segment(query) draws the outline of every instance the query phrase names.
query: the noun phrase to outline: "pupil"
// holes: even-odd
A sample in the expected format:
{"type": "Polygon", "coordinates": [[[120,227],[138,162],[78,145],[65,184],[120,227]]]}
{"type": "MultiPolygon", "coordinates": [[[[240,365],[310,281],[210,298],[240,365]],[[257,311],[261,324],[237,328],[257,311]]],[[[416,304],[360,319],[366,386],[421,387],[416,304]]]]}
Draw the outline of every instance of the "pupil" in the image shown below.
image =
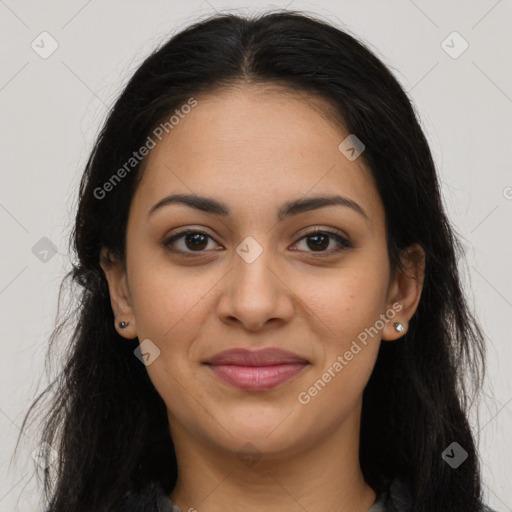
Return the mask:
{"type": "Polygon", "coordinates": [[[325,249],[328,245],[329,244],[328,237],[325,235],[320,235],[314,235],[308,238],[310,239],[308,240],[315,239],[317,240],[317,242],[315,242],[311,248],[321,248],[325,249]],[[322,238],[324,239],[324,243],[320,242],[321,243],[317,243],[318,241],[318,239],[320,239],[322,238]],[[327,240],[327,244],[325,244],[325,240],[327,240]]]}
{"type": "Polygon", "coordinates": [[[187,246],[189,249],[202,249],[208,244],[205,244],[206,237],[202,234],[198,233],[194,234],[189,234],[186,236],[186,240],[187,246]],[[187,245],[191,240],[192,242],[192,246],[187,245]],[[203,239],[202,242],[202,246],[201,243],[201,239],[203,239]],[[199,245],[196,243],[199,242],[199,245]]]}
{"type": "MultiPolygon", "coordinates": [[[[206,238],[203,234],[197,233],[192,234],[188,234],[186,237],[187,248],[192,249],[203,249],[208,244],[205,244],[206,238]]],[[[320,234],[308,237],[308,247],[315,249],[325,249],[329,245],[328,236],[320,234]],[[311,240],[314,240],[314,243],[310,243],[311,240]]]]}

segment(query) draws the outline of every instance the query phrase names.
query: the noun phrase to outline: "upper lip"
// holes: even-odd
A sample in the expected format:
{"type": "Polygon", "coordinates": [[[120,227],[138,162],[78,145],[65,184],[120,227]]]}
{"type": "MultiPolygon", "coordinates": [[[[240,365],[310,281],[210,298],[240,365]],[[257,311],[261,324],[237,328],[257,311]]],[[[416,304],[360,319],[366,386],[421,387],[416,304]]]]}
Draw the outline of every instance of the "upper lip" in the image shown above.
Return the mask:
{"type": "Polygon", "coordinates": [[[307,365],[308,361],[302,357],[294,353],[276,348],[267,348],[259,350],[235,349],[231,349],[220,352],[216,354],[204,363],[214,365],[219,365],[258,366],[271,366],[290,363],[303,363],[307,365]]]}

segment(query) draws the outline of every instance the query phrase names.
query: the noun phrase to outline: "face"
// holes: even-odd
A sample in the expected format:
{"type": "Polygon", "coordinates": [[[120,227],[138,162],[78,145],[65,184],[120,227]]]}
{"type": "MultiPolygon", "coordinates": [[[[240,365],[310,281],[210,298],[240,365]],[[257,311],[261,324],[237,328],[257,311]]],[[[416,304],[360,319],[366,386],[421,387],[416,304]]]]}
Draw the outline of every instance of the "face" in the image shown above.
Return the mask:
{"type": "Polygon", "coordinates": [[[419,301],[422,278],[391,273],[387,252],[384,207],[362,157],[350,161],[337,147],[349,135],[322,113],[322,101],[279,91],[248,86],[197,98],[197,103],[148,155],[142,180],[135,193],[128,217],[126,263],[103,264],[109,283],[113,308],[119,321],[130,321],[129,328],[118,331],[125,337],[149,341],[151,363],[146,368],[155,387],[167,405],[171,432],[225,452],[237,453],[248,441],[270,457],[304,450],[326,436],[358,424],[362,393],[375,363],[381,339],[392,340],[402,336],[392,324],[399,321],[406,326],[419,301]],[[220,367],[204,364],[224,350],[242,348],[251,351],[273,347],[295,354],[303,363],[279,364],[279,371],[267,368],[220,367]],[[177,194],[200,196],[222,204],[212,208],[204,201],[201,209],[165,198],[177,194]],[[303,202],[316,197],[339,196],[337,204],[303,202]]]}

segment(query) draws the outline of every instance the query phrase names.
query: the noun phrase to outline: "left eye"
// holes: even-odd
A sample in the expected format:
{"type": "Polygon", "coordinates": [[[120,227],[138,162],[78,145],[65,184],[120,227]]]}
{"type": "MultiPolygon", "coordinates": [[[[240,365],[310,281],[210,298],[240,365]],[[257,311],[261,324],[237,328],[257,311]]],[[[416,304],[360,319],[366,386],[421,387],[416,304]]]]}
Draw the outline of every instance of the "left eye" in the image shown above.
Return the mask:
{"type": "MultiPolygon", "coordinates": [[[[297,243],[305,241],[308,247],[314,249],[310,252],[319,253],[320,256],[329,255],[343,250],[352,247],[351,243],[347,239],[336,233],[328,231],[316,230],[300,238],[297,243]],[[338,245],[335,249],[325,250],[330,244],[333,239],[338,245]]],[[[193,255],[190,253],[200,253],[205,252],[205,249],[208,244],[208,239],[213,240],[212,236],[200,231],[188,230],[181,233],[179,233],[164,241],[164,246],[173,252],[180,253],[186,256],[193,255]],[[181,241],[185,243],[185,248],[176,248],[176,241],[181,241]]]]}
{"type": "MultiPolygon", "coordinates": [[[[311,252],[327,253],[326,255],[342,251],[343,250],[352,247],[351,243],[347,239],[336,233],[328,231],[317,230],[307,234],[301,238],[298,242],[305,240],[308,247],[316,249],[311,252]],[[337,244],[337,247],[328,251],[321,250],[329,246],[330,240],[334,240],[337,244]],[[315,250],[320,248],[320,251],[315,250]]],[[[326,254],[320,254],[321,257],[326,254]]]]}

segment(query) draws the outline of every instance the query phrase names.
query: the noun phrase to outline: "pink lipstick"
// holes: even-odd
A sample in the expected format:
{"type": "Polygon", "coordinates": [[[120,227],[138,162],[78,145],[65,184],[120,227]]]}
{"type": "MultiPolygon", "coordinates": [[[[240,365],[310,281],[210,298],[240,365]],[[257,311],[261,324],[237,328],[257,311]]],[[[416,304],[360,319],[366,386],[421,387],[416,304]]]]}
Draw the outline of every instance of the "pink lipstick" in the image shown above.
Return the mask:
{"type": "Polygon", "coordinates": [[[240,349],[227,350],[217,354],[205,362],[214,374],[225,382],[235,387],[248,391],[261,391],[271,389],[287,381],[298,374],[309,364],[307,360],[293,353],[274,348],[268,348],[255,351],[240,349]]]}

